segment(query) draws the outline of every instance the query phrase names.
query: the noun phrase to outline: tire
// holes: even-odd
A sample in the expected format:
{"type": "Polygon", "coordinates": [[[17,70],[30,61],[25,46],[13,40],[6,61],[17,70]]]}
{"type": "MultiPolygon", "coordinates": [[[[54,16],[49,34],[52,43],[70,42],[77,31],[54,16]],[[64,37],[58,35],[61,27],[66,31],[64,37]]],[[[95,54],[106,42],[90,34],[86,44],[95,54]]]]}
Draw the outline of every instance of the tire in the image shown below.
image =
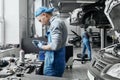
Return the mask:
{"type": "Polygon", "coordinates": [[[95,19],[92,18],[91,20],[90,17],[87,17],[85,20],[85,24],[91,26],[95,26],[96,24],[96,23],[95,19]]]}

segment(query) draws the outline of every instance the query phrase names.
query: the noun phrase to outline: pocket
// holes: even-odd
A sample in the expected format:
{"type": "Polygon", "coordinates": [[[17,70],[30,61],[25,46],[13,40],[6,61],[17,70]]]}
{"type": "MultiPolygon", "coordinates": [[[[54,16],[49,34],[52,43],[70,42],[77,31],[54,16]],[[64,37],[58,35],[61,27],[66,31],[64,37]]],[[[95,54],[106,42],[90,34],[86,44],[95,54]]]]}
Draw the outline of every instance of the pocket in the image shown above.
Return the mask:
{"type": "Polygon", "coordinates": [[[40,51],[38,55],[38,59],[41,61],[44,61],[45,57],[45,51],[40,51]]]}

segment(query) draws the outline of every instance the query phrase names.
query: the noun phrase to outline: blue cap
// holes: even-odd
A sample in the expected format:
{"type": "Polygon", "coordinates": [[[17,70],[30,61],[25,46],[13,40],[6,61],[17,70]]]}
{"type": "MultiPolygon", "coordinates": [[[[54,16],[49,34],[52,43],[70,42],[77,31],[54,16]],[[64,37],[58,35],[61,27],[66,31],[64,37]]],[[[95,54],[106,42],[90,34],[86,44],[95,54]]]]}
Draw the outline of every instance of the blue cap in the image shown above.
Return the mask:
{"type": "Polygon", "coordinates": [[[54,8],[41,7],[37,9],[35,13],[35,17],[36,17],[43,13],[52,12],[54,11],[54,8]]]}

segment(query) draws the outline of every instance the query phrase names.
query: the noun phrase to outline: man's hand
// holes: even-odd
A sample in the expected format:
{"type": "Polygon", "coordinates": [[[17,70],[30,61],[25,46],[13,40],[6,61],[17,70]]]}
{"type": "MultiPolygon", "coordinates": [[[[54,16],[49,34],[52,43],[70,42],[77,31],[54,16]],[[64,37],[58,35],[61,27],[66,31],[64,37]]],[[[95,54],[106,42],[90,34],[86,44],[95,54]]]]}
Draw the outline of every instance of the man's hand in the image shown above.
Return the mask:
{"type": "Polygon", "coordinates": [[[35,47],[38,47],[39,42],[41,41],[38,40],[33,40],[32,42],[35,47]]]}
{"type": "Polygon", "coordinates": [[[37,46],[41,49],[42,49],[42,45],[43,45],[41,41],[40,41],[37,46]]]}
{"type": "Polygon", "coordinates": [[[37,40],[33,40],[32,42],[34,46],[39,48],[42,49],[42,44],[43,46],[42,41],[37,40]]]}

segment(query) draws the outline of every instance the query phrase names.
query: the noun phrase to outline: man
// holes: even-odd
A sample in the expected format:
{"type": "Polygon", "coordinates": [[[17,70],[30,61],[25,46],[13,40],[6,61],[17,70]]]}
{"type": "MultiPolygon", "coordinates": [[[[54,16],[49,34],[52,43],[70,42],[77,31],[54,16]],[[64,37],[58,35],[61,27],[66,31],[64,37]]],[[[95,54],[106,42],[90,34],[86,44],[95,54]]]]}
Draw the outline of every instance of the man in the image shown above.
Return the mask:
{"type": "Polygon", "coordinates": [[[91,57],[91,50],[89,38],[89,35],[86,29],[84,29],[84,32],[82,36],[83,45],[82,58],[83,62],[84,61],[86,49],[88,49],[88,59],[90,62],[92,58],[91,57]]]}
{"type": "Polygon", "coordinates": [[[41,7],[36,11],[35,15],[39,22],[41,22],[42,25],[46,25],[50,27],[49,28],[47,32],[47,35],[48,41],[47,45],[43,45],[42,42],[34,40],[33,43],[35,45],[39,47],[41,49],[39,50],[43,50],[47,51],[45,53],[44,72],[43,70],[44,75],[49,76],[63,77],[62,76],[64,72],[65,66],[65,46],[67,38],[67,28],[65,24],[61,19],[56,16],[53,16],[52,13],[54,10],[54,8],[41,7]]]}

